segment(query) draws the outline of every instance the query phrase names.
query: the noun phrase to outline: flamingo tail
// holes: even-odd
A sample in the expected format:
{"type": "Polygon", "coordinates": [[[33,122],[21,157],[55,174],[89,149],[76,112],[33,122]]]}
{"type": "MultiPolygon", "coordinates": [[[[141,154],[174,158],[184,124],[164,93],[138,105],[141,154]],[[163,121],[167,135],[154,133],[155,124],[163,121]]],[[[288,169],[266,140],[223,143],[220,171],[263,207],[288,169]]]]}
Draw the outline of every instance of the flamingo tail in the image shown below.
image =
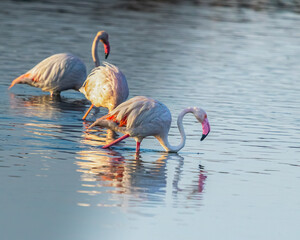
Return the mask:
{"type": "Polygon", "coordinates": [[[24,79],[29,77],[30,74],[28,73],[26,74],[24,74],[13,80],[9,88],[9,89],[13,87],[15,84],[18,84],[22,82],[23,79],[24,81],[24,79]]]}
{"type": "Polygon", "coordinates": [[[128,134],[126,134],[121,137],[106,145],[101,148],[105,149],[123,140],[131,136],[128,134]]]}

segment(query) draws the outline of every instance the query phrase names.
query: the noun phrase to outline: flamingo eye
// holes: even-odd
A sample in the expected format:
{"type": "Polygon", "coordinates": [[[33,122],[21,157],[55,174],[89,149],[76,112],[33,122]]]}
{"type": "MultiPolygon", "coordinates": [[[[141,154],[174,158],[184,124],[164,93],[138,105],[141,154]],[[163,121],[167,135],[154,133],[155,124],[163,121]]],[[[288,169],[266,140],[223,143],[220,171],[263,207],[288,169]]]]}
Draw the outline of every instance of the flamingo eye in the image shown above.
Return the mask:
{"type": "Polygon", "coordinates": [[[207,118],[207,114],[205,114],[204,117],[205,120],[207,118]]]}

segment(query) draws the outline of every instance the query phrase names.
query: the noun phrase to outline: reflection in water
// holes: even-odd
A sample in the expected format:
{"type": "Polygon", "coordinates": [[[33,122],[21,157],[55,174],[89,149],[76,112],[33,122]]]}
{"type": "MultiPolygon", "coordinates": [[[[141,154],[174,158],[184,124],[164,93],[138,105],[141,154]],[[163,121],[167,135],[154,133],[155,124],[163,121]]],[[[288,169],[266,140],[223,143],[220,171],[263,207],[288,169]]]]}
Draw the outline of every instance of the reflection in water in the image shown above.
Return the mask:
{"type": "Polygon", "coordinates": [[[75,163],[79,166],[79,172],[82,172],[81,179],[84,182],[94,182],[101,181],[106,184],[102,184],[107,186],[122,187],[123,185],[123,178],[125,170],[124,163],[124,158],[117,153],[113,151],[108,152],[100,152],[97,150],[87,150],[78,152],[79,156],[76,158],[82,160],[75,163]]]}
{"type": "MultiPolygon", "coordinates": [[[[112,5],[115,0],[101,4],[97,1],[48,0],[44,1],[0,1],[1,36],[0,41],[1,59],[4,64],[0,64],[1,114],[0,178],[1,182],[1,235],[9,239],[24,239],[24,233],[28,234],[28,239],[83,239],[95,239],[99,236],[110,239],[121,233],[124,240],[140,237],[147,238],[147,232],[171,234],[172,239],[196,238],[220,239],[231,233],[231,226],[241,226],[235,230],[235,239],[279,239],[281,235],[298,236],[299,202],[299,104],[299,73],[300,36],[299,25],[300,15],[284,11],[254,11],[242,9],[197,7],[185,1],[180,4],[163,4],[159,1],[117,1],[122,4],[119,8],[112,5]],[[200,145],[198,136],[192,133],[199,130],[193,127],[194,119],[187,117],[185,121],[186,130],[190,137],[182,155],[166,154],[146,150],[156,148],[161,149],[154,140],[145,140],[145,149],[139,162],[133,158],[134,141],[129,140],[114,148],[118,153],[99,149],[107,137],[104,129],[83,139],[81,118],[89,104],[77,98],[84,98],[78,93],[66,92],[59,101],[45,96],[35,97],[28,94],[43,95],[38,89],[22,86],[10,91],[6,90],[11,80],[34,65],[39,60],[58,52],[71,52],[82,58],[89,70],[93,67],[90,51],[92,38],[102,25],[112,35],[111,44],[113,53],[108,61],[121,67],[128,80],[131,96],[144,95],[158,99],[165,103],[174,114],[173,120],[184,106],[206,105],[215,129],[210,140],[200,145]],[[90,205],[88,209],[77,208],[74,203],[90,205]],[[107,209],[92,207],[97,206],[123,206],[107,209]],[[156,214],[155,218],[146,218],[147,214],[156,214]],[[198,168],[199,162],[205,165],[205,169],[198,168]],[[40,226],[31,232],[31,226],[40,226]],[[209,168],[209,178],[206,172],[209,168]]],[[[176,128],[170,129],[175,144],[180,139],[176,128]]],[[[166,235],[149,235],[158,240],[166,235]]],[[[101,108],[98,117],[104,114],[101,108]]]]}
{"type": "Polygon", "coordinates": [[[176,169],[176,173],[178,173],[174,176],[173,185],[173,190],[172,194],[174,199],[177,199],[176,203],[181,202],[180,200],[184,195],[183,203],[186,204],[185,199],[194,200],[196,201],[190,201],[189,203],[190,205],[194,204],[196,206],[201,206],[202,194],[204,190],[205,181],[207,177],[206,171],[205,171],[203,166],[199,164],[199,171],[195,178],[193,178],[192,184],[184,185],[180,188],[180,182],[183,169],[183,161],[181,161],[178,165],[176,169]]]}
{"type": "MultiPolygon", "coordinates": [[[[9,129],[15,132],[22,131],[21,138],[23,147],[32,148],[36,150],[40,148],[53,149],[55,150],[60,149],[70,150],[67,147],[70,142],[78,142],[81,136],[77,133],[82,131],[82,125],[79,119],[81,113],[85,111],[85,100],[67,99],[63,97],[52,97],[49,95],[34,96],[22,95],[18,95],[10,93],[9,97],[10,101],[10,112],[12,116],[9,123],[15,127],[9,129]]],[[[13,135],[17,133],[9,133],[13,135]]]]}
{"type": "Polygon", "coordinates": [[[204,185],[206,178],[207,178],[206,173],[203,166],[201,165],[199,165],[200,170],[199,173],[198,188],[198,192],[202,192],[204,189],[204,185]]]}
{"type": "MultiPolygon", "coordinates": [[[[145,204],[151,206],[161,203],[165,203],[168,192],[172,192],[173,198],[175,204],[187,204],[202,205],[192,201],[186,202],[187,198],[196,200],[197,201],[201,199],[202,192],[206,177],[205,171],[201,168],[195,179],[191,182],[187,183],[182,183],[182,188],[179,187],[181,179],[182,170],[184,163],[184,158],[177,154],[160,153],[159,158],[154,162],[151,156],[149,160],[145,159],[125,158],[117,151],[98,149],[96,150],[85,150],[77,152],[77,157],[78,172],[81,172],[82,189],[77,192],[86,194],[90,197],[97,196],[94,204],[98,206],[114,206],[131,207],[145,204]],[[169,172],[167,165],[176,164],[174,171],[169,172]],[[167,183],[172,182],[172,184],[167,183]]],[[[93,199],[87,199],[88,203],[77,203],[81,206],[90,206],[93,199]]]]}
{"type": "Polygon", "coordinates": [[[117,138],[119,138],[118,137],[117,133],[109,129],[88,129],[88,132],[87,129],[90,124],[91,123],[83,122],[83,128],[87,131],[83,131],[81,143],[93,146],[102,146],[111,142],[117,138]]]}
{"type": "Polygon", "coordinates": [[[59,116],[60,113],[76,111],[83,112],[85,111],[85,105],[87,102],[87,100],[78,100],[57,96],[43,95],[37,96],[17,95],[13,93],[10,93],[10,108],[17,111],[20,114],[22,114],[28,117],[33,117],[48,118],[48,119],[59,116]]]}

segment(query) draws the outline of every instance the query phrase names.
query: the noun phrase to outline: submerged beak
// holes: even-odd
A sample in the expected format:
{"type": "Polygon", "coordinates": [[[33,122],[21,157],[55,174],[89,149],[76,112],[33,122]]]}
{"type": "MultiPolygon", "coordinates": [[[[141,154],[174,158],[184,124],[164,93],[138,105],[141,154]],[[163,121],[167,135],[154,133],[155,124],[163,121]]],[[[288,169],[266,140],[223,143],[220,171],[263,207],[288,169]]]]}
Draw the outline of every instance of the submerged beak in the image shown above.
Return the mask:
{"type": "Polygon", "coordinates": [[[207,118],[206,117],[202,123],[202,125],[203,133],[200,141],[203,141],[209,133],[210,131],[210,126],[207,118]]]}

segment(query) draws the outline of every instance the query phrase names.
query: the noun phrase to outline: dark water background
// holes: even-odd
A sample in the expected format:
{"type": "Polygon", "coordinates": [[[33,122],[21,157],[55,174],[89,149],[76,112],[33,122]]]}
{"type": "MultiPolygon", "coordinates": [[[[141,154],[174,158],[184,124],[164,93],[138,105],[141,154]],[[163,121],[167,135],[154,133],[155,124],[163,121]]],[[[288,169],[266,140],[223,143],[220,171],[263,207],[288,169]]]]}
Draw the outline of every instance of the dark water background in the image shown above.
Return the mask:
{"type": "MultiPolygon", "coordinates": [[[[0,119],[1,142],[0,147],[0,228],[1,240],[41,240],[143,239],[299,239],[300,203],[300,157],[300,100],[299,95],[300,63],[300,16],[296,13],[278,8],[256,10],[236,7],[211,7],[207,5],[182,2],[140,1],[112,1],[105,3],[94,1],[52,1],[1,1],[0,6],[1,35],[0,40],[0,119]],[[106,130],[96,131],[88,135],[84,131],[85,127],[80,119],[89,105],[82,94],[70,91],[63,93],[61,100],[53,99],[38,89],[22,85],[7,90],[11,81],[46,57],[59,52],[70,52],[80,57],[86,64],[89,72],[93,66],[90,51],[92,40],[98,30],[105,30],[110,34],[111,52],[108,62],[115,64],[126,74],[130,89],[130,97],[138,95],[150,96],[164,102],[172,112],[173,120],[186,106],[200,106],[207,111],[212,130],[206,141],[200,142],[201,127],[192,116],[186,116],[184,124],[188,136],[185,148],[177,154],[167,154],[153,137],[143,141],[140,160],[135,159],[135,142],[131,138],[108,151],[99,147],[109,140],[106,130]]],[[[181,140],[174,121],[170,133],[171,143],[175,144],[181,140]]],[[[102,109],[98,113],[94,111],[89,118],[91,122],[107,112],[102,109]]]]}

